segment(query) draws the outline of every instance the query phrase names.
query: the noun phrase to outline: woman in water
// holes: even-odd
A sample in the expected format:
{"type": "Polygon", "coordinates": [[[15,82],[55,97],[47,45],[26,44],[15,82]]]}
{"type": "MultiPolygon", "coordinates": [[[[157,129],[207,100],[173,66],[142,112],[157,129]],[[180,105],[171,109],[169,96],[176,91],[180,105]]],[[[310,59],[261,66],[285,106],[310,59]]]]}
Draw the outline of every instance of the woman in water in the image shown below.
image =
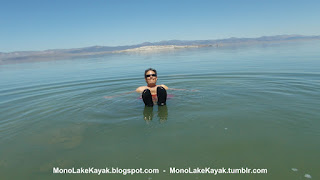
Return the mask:
{"type": "Polygon", "coordinates": [[[147,86],[141,86],[136,89],[136,92],[141,93],[142,93],[142,99],[146,106],[154,106],[152,105],[157,104],[160,106],[166,105],[167,94],[166,90],[169,88],[165,85],[156,85],[157,79],[157,71],[154,69],[150,68],[146,70],[145,71],[145,80],[147,84],[147,86]]]}
{"type": "MultiPolygon", "coordinates": [[[[156,85],[157,79],[157,72],[154,68],[150,68],[146,70],[145,71],[144,75],[147,86],[141,86],[136,89],[136,91],[131,91],[126,93],[118,94],[120,95],[108,96],[104,96],[104,98],[111,98],[124,95],[125,94],[129,94],[135,92],[141,93],[142,95],[143,102],[144,102],[146,106],[150,106],[151,107],[155,104],[159,104],[157,105],[162,106],[166,105],[167,94],[166,90],[177,90],[190,91],[190,90],[182,89],[177,89],[169,88],[165,85],[156,85]]],[[[196,90],[191,90],[192,91],[198,91],[196,90]]]]}

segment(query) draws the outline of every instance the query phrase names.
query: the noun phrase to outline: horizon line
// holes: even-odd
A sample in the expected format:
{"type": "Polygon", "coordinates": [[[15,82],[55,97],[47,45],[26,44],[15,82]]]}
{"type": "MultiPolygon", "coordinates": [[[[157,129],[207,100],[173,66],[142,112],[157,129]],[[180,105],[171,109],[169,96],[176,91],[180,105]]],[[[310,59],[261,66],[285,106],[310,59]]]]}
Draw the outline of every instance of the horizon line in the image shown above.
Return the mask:
{"type": "Polygon", "coordinates": [[[139,43],[134,44],[118,45],[111,46],[107,45],[95,45],[82,47],[64,48],[51,48],[43,50],[28,50],[12,51],[4,52],[0,51],[1,54],[5,54],[27,52],[42,52],[46,51],[63,50],[73,50],[86,48],[95,47],[119,47],[130,46],[141,45],[149,43],[151,43],[149,44],[162,42],[179,41],[213,41],[231,39],[256,39],[266,37],[288,36],[299,37],[320,37],[320,35],[310,35],[292,34],[280,34],[278,35],[266,35],[255,37],[234,37],[215,39],[195,39],[191,40],[171,39],[167,40],[153,41],[154,42],[147,41],[139,43]]]}

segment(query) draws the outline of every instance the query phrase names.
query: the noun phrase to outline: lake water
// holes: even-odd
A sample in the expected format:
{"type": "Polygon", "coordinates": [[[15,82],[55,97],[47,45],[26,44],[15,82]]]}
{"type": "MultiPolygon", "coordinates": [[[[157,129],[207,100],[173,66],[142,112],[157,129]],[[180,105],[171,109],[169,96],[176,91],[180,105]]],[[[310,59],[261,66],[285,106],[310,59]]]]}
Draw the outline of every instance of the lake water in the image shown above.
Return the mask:
{"type": "Polygon", "coordinates": [[[100,57],[39,62],[0,64],[0,179],[144,179],[148,180],[167,179],[308,179],[320,179],[320,110],[320,41],[264,45],[238,47],[201,48],[152,53],[115,54],[100,57]],[[191,91],[167,90],[173,97],[168,99],[165,107],[146,108],[136,92],[110,99],[102,98],[135,90],[139,86],[145,85],[143,74],[149,66],[158,70],[158,84],[166,84],[169,88],[186,89],[191,91]],[[112,174],[53,174],[53,167],[68,168],[142,168],[160,169],[160,174],[136,174],[132,175],[112,174]],[[267,169],[267,174],[170,174],[170,167],[181,169],[192,168],[233,168],[267,169]]]}

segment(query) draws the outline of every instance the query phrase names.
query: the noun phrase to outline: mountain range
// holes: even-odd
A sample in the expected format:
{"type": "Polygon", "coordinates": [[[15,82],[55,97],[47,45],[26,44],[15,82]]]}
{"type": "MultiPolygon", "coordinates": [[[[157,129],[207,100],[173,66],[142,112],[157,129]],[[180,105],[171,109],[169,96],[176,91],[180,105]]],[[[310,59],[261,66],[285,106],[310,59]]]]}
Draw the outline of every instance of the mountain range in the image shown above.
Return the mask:
{"type": "Polygon", "coordinates": [[[155,42],[146,42],[139,44],[135,45],[119,46],[94,46],[81,48],[65,49],[56,49],[41,51],[21,51],[5,53],[0,53],[0,62],[31,60],[40,60],[57,59],[74,58],[94,56],[99,56],[112,53],[136,52],[172,49],[189,48],[211,47],[220,48],[218,47],[241,45],[247,45],[262,44],[271,43],[292,42],[301,41],[316,40],[320,40],[320,36],[287,35],[278,35],[276,36],[264,36],[257,38],[234,38],[211,40],[174,40],[155,42]]]}

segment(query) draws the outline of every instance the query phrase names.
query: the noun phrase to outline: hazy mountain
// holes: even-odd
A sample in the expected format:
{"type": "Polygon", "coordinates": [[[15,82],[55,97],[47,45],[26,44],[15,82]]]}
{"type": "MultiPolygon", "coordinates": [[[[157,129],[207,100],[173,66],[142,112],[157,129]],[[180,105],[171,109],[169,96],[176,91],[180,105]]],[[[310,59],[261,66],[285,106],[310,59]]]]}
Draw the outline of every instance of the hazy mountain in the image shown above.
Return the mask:
{"type": "Polygon", "coordinates": [[[151,46],[153,51],[159,45],[163,50],[163,46],[170,46],[170,48],[181,47],[187,48],[196,46],[200,47],[204,47],[212,46],[217,47],[239,45],[258,44],[269,43],[286,42],[290,42],[310,40],[320,40],[320,36],[313,36],[291,35],[279,35],[275,36],[264,36],[257,38],[234,38],[211,40],[174,40],[155,42],[154,43],[148,42],[140,43],[142,44],[123,46],[94,46],[81,48],[65,49],[57,49],[41,51],[24,51],[5,53],[0,53],[0,62],[10,61],[17,60],[21,61],[24,60],[38,60],[57,59],[79,57],[95,56],[113,53],[119,53],[138,50],[143,50],[145,51],[151,49],[145,48],[140,48],[142,47],[151,46]]]}

